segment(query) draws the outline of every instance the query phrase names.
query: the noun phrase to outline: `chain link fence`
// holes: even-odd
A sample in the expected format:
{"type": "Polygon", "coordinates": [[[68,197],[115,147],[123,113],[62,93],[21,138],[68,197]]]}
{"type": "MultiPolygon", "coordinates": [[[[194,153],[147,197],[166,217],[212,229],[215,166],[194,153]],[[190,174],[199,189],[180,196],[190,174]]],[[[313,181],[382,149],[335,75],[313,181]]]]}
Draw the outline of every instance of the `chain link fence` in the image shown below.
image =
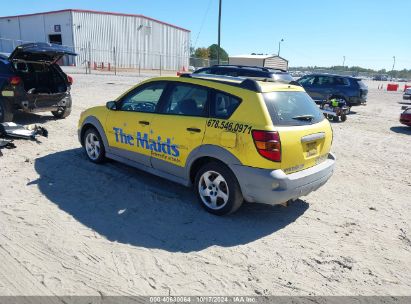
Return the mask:
{"type": "MultiPolygon", "coordinates": [[[[136,74],[140,75],[149,74],[160,75],[165,74],[176,74],[177,71],[189,70],[190,60],[188,55],[180,54],[163,54],[144,51],[130,51],[120,50],[115,47],[108,49],[99,49],[95,48],[88,42],[84,47],[75,47],[66,45],[62,45],[79,54],[75,57],[69,56],[65,56],[58,62],[60,65],[67,66],[72,73],[83,73],[87,74],[91,73],[110,74],[136,74]]],[[[31,41],[16,40],[0,38],[0,53],[9,54],[19,45],[27,43],[31,43],[31,41]]]]}

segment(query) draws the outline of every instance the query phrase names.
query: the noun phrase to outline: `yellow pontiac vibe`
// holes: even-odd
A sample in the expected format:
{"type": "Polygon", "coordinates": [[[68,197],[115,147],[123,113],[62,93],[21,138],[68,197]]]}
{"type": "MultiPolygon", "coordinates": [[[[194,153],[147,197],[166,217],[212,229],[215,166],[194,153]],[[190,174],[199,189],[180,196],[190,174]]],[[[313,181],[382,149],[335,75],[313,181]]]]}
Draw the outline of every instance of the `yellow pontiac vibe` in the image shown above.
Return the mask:
{"type": "Polygon", "coordinates": [[[178,77],[161,77],[144,81],[105,106],[91,108],[82,113],[78,128],[79,139],[88,157],[92,162],[101,163],[107,157],[187,186],[193,186],[203,207],[213,214],[221,215],[235,212],[244,201],[271,204],[282,204],[306,195],[324,185],[333,173],[335,158],[330,152],[332,140],[332,130],[328,121],[302,87],[296,85],[223,76],[199,75],[188,75],[178,77]]]}

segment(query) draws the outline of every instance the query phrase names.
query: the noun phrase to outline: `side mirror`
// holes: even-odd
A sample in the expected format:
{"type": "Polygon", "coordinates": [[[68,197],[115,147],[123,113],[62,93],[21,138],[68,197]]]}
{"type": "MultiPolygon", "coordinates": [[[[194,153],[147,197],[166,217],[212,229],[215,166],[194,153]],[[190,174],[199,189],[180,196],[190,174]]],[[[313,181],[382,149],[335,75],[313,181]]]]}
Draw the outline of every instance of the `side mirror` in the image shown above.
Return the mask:
{"type": "Polygon", "coordinates": [[[117,106],[115,101],[110,101],[106,103],[106,105],[107,109],[112,110],[117,110],[117,106]]]}

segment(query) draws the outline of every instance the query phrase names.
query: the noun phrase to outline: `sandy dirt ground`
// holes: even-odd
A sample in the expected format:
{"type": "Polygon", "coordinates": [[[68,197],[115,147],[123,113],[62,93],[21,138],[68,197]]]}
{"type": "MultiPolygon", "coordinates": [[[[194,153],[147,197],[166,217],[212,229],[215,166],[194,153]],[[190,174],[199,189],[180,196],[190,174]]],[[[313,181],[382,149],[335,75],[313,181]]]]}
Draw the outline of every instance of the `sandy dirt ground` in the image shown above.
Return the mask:
{"type": "Polygon", "coordinates": [[[72,115],[64,120],[54,120],[51,115],[17,115],[17,122],[43,124],[50,132],[49,138],[39,138],[39,142],[18,140],[14,150],[3,150],[4,156],[0,158],[0,295],[385,295],[411,295],[411,128],[403,127],[398,123],[402,98],[401,94],[377,90],[377,83],[370,82],[369,101],[367,107],[357,107],[345,123],[333,123],[334,134],[333,151],[337,157],[336,173],[324,187],[287,207],[246,204],[234,215],[227,217],[215,217],[203,211],[191,190],[114,162],[103,165],[94,165],[87,160],[77,139],[77,124],[81,111],[114,98],[141,79],[130,77],[75,75],[75,83],[72,89],[74,108],[72,115]]]}

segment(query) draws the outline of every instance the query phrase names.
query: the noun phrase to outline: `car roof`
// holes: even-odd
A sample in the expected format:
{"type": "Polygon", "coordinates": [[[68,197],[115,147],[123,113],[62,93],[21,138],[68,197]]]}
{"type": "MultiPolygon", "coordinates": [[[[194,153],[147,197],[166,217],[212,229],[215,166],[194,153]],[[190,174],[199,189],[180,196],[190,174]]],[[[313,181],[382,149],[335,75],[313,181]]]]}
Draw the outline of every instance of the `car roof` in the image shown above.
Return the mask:
{"type": "Polygon", "coordinates": [[[182,74],[180,77],[176,76],[162,77],[158,77],[152,78],[146,81],[147,82],[164,80],[165,81],[173,81],[184,82],[188,83],[199,84],[210,87],[214,87],[215,84],[225,85],[251,91],[258,93],[266,93],[276,91],[305,91],[302,87],[296,83],[297,84],[292,84],[281,82],[276,82],[266,78],[254,79],[241,77],[237,77],[214,75],[206,75],[186,74],[182,74]]]}
{"type": "Polygon", "coordinates": [[[215,68],[230,69],[235,68],[233,69],[238,69],[252,71],[258,71],[270,73],[289,73],[286,71],[281,69],[277,69],[266,67],[256,66],[236,65],[212,65],[214,66],[203,68],[204,69],[215,68]]]}
{"type": "Polygon", "coordinates": [[[353,76],[343,75],[334,74],[322,73],[311,73],[313,74],[305,75],[306,76],[323,76],[340,77],[345,78],[358,79],[354,77],[353,76]]]}

